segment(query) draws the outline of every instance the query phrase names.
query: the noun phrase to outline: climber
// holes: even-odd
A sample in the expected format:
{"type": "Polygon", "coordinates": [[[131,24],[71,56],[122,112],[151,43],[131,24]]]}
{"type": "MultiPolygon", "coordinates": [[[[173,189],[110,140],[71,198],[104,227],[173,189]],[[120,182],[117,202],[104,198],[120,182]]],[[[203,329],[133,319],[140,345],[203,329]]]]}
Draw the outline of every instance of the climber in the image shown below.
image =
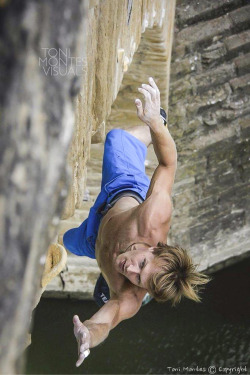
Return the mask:
{"type": "Polygon", "coordinates": [[[84,255],[96,259],[109,288],[110,296],[96,314],[82,323],[77,315],[73,317],[74,331],[78,344],[78,358],[76,366],[80,366],[88,353],[89,349],[95,347],[107,337],[111,329],[118,325],[122,320],[130,318],[137,313],[147,292],[158,301],[165,301],[170,300],[174,306],[184,296],[196,301],[200,300],[196,290],[198,286],[206,283],[209,279],[204,275],[197,272],[187,251],[178,246],[171,246],[166,244],[172,210],[171,197],[171,192],[174,181],[177,164],[177,154],[175,144],[167,128],[166,117],[160,109],[160,92],[153,78],[149,78],[149,84],[143,84],[138,90],[144,97],[144,107],[139,99],[135,100],[138,118],[145,124],[127,130],[113,129],[107,134],[104,151],[101,190],[94,205],[90,210],[89,217],[77,228],[71,229],[65,233],[63,239],[65,247],[70,251],[80,256],[84,255]],[[147,148],[152,143],[159,163],[150,182],[145,173],[145,168],[144,164],[147,148]]]}

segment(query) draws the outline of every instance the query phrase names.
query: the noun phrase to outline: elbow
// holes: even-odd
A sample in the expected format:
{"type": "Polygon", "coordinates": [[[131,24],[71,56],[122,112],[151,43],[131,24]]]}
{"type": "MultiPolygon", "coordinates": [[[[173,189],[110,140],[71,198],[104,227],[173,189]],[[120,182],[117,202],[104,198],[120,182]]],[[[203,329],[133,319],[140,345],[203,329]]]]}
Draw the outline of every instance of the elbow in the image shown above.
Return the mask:
{"type": "Polygon", "coordinates": [[[159,161],[159,165],[160,165],[166,168],[171,168],[175,170],[177,169],[177,156],[174,158],[173,158],[166,160],[159,161]]]}

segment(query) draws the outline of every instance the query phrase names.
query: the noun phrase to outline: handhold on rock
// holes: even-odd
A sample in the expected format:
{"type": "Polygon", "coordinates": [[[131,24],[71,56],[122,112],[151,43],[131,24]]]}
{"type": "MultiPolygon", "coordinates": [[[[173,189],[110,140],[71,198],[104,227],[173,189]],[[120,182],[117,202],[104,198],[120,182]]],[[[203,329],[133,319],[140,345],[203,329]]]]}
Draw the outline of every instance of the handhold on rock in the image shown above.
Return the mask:
{"type": "Polygon", "coordinates": [[[91,144],[93,144],[104,143],[106,135],[105,128],[105,121],[101,121],[103,122],[99,125],[94,133],[91,138],[91,144]]]}
{"type": "Polygon", "coordinates": [[[123,48],[119,48],[117,54],[117,59],[120,64],[123,60],[124,58],[124,52],[125,52],[123,48]]]}
{"type": "Polygon", "coordinates": [[[66,264],[67,260],[67,253],[63,246],[56,243],[52,243],[49,247],[47,255],[43,274],[42,278],[41,283],[42,288],[45,288],[48,283],[62,271],[66,264]]]}
{"type": "Polygon", "coordinates": [[[123,72],[125,72],[129,69],[128,68],[130,61],[128,57],[126,56],[125,55],[123,66],[123,72]]]}

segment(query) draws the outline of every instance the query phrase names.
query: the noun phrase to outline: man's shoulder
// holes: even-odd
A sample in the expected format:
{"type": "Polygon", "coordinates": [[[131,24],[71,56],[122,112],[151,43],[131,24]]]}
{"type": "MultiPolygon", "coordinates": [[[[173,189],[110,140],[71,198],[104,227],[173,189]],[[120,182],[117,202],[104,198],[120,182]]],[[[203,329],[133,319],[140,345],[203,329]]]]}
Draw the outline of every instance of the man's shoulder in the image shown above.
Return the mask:
{"type": "Polygon", "coordinates": [[[172,212],[172,201],[170,196],[167,192],[154,192],[149,196],[146,199],[137,209],[136,215],[140,223],[147,223],[148,226],[158,227],[161,226],[166,226],[170,223],[172,212]]]}
{"type": "Polygon", "coordinates": [[[136,286],[131,283],[129,283],[120,290],[115,292],[111,291],[110,292],[111,298],[114,298],[120,301],[121,307],[122,305],[125,310],[131,310],[130,307],[133,310],[139,309],[142,303],[144,297],[147,292],[147,290],[140,288],[136,286]]]}

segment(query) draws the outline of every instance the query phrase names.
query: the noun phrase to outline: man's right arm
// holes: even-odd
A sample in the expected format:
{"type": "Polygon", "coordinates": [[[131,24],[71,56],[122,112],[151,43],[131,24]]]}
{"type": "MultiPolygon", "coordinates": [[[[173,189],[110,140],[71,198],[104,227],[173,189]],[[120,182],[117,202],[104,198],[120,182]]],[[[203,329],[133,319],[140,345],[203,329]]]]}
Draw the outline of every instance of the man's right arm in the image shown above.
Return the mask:
{"type": "Polygon", "coordinates": [[[152,177],[149,189],[147,194],[147,198],[153,193],[159,194],[157,193],[166,194],[170,198],[175,176],[177,165],[177,153],[175,143],[167,128],[163,124],[160,114],[160,93],[156,84],[152,78],[149,78],[149,84],[142,84],[142,88],[137,89],[144,95],[145,101],[144,107],[139,99],[136,99],[135,103],[137,108],[137,115],[142,121],[150,127],[151,136],[154,148],[159,164],[152,177]]]}
{"type": "Polygon", "coordinates": [[[84,351],[85,351],[96,346],[106,339],[109,334],[110,330],[117,326],[121,321],[130,318],[136,314],[140,308],[141,304],[141,301],[131,294],[118,298],[112,298],[95,314],[88,320],[81,322],[78,316],[74,316],[73,320],[74,326],[74,333],[78,343],[78,359],[76,366],[80,366],[85,358],[84,351]]]}

